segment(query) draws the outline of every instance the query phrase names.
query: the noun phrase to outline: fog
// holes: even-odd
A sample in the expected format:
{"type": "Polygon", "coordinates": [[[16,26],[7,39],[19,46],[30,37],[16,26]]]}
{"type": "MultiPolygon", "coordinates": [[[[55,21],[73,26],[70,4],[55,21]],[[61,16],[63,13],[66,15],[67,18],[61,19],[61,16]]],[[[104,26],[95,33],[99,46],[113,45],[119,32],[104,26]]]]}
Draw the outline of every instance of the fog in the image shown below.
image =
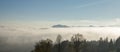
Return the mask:
{"type": "Polygon", "coordinates": [[[50,28],[50,27],[46,29],[40,27],[30,26],[15,26],[1,25],[0,28],[0,52],[30,52],[34,47],[35,43],[42,39],[46,39],[47,38],[51,39],[55,42],[56,37],[59,33],[61,35],[63,40],[70,40],[70,39],[73,35],[78,33],[83,35],[85,39],[90,40],[88,41],[93,40],[99,40],[100,36],[101,37],[105,38],[108,37],[108,39],[115,39],[120,36],[120,27],[79,27],[63,28],[50,28]]]}

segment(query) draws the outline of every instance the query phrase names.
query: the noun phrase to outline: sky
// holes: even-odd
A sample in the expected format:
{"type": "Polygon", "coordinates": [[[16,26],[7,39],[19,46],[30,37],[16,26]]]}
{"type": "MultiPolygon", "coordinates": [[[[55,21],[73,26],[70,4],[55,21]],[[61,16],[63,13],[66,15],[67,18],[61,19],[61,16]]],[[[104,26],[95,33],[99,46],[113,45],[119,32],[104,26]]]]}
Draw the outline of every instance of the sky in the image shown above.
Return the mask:
{"type": "MultiPolygon", "coordinates": [[[[120,0],[0,0],[0,22],[3,23],[9,22],[14,23],[36,23],[45,24],[49,24],[50,22],[54,24],[60,23],[61,25],[61,23],[66,24],[78,24],[82,23],[82,24],[86,23],[87,24],[92,22],[93,24],[97,22],[98,23],[102,23],[107,22],[112,23],[114,21],[115,21],[114,23],[119,22],[120,20],[120,14],[119,16],[120,10],[119,11],[120,7],[120,5],[119,7],[120,3],[119,4],[120,0]]],[[[107,24],[109,23],[105,23],[107,24]]]]}
{"type": "Polygon", "coordinates": [[[84,37],[88,40],[97,40],[101,37],[106,38],[106,37],[115,39],[116,38],[120,36],[120,5],[120,0],[0,0],[0,43],[1,47],[0,45],[0,51],[5,52],[10,52],[11,49],[11,51],[12,52],[18,52],[19,50],[22,52],[22,50],[26,52],[28,52],[25,50],[32,50],[33,43],[37,42],[42,39],[47,38],[51,38],[49,39],[55,40],[58,34],[61,34],[63,38],[67,39],[71,38],[71,36],[77,33],[83,34],[84,37]],[[61,24],[71,26],[87,26],[91,25],[106,26],[111,26],[109,25],[115,26],[119,26],[119,27],[82,27],[76,28],[78,27],[68,28],[52,28],[50,27],[57,24],[61,24]],[[5,50],[9,48],[10,48],[9,50],[5,50]],[[49,29],[44,29],[44,28],[48,28],[49,29]]]}

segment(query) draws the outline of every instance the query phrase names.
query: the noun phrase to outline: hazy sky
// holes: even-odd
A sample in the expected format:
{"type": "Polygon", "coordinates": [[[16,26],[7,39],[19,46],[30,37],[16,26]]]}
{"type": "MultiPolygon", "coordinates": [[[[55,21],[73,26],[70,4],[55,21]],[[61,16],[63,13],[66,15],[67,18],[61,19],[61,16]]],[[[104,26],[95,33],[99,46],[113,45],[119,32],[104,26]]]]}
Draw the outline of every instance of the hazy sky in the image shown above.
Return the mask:
{"type": "Polygon", "coordinates": [[[85,20],[94,21],[101,20],[99,21],[103,20],[106,21],[106,19],[109,23],[109,20],[113,20],[114,19],[118,21],[119,21],[120,15],[119,16],[120,12],[120,0],[0,0],[0,21],[3,22],[9,22],[13,21],[22,22],[27,22],[31,21],[29,22],[40,21],[47,21],[47,22],[51,21],[55,22],[56,21],[69,21],[67,22],[71,21],[75,23],[78,21],[85,20]]]}

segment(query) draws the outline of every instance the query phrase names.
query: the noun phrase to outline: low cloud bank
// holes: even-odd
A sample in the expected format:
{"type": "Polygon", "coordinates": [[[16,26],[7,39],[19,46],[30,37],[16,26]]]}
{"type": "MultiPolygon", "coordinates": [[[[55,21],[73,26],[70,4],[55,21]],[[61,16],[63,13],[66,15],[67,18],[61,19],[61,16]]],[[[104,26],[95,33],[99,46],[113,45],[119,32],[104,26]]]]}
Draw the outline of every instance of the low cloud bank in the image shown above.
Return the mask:
{"type": "Polygon", "coordinates": [[[78,33],[83,34],[84,38],[88,40],[99,40],[100,37],[106,38],[107,36],[110,40],[110,38],[115,39],[120,36],[119,33],[120,35],[120,28],[118,27],[82,27],[66,28],[52,28],[44,29],[40,29],[41,27],[30,26],[24,25],[25,26],[21,25],[0,25],[0,43],[1,41],[0,46],[0,52],[11,52],[9,51],[16,52],[28,52],[32,50],[35,43],[42,39],[50,38],[51,39],[54,41],[55,41],[57,35],[60,34],[63,38],[63,40],[67,40],[66,39],[70,40],[71,36],[78,33]]]}

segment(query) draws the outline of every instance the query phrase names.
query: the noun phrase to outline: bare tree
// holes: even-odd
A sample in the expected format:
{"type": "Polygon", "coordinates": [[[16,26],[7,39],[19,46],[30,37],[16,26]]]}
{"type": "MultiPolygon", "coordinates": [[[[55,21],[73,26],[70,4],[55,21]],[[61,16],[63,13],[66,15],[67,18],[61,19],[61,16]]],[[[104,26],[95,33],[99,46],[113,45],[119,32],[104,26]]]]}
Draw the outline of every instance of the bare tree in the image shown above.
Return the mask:
{"type": "Polygon", "coordinates": [[[73,49],[74,47],[75,52],[80,52],[80,45],[82,45],[82,43],[84,40],[83,36],[81,35],[83,34],[76,34],[72,36],[71,40],[73,44],[73,49]]]}

